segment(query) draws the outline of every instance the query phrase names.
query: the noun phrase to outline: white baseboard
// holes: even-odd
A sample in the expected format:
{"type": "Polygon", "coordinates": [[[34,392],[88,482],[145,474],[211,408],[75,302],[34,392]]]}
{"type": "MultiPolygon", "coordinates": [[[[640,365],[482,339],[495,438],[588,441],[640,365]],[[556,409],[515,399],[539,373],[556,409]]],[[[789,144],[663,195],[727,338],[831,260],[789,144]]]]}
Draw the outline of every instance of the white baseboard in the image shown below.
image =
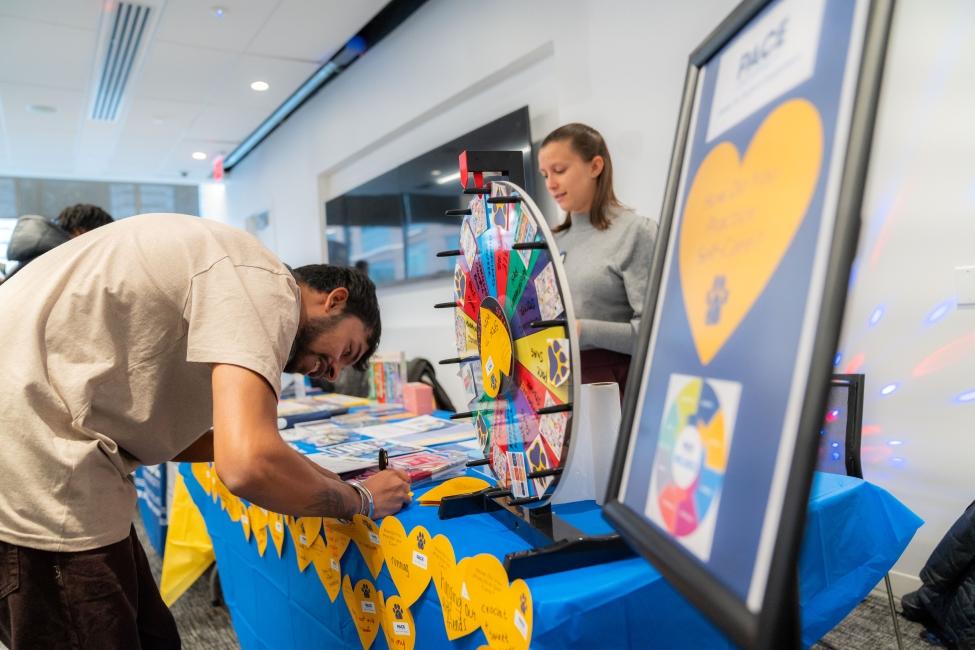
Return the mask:
{"type": "MultiPolygon", "coordinates": [[[[895,599],[899,600],[903,595],[916,590],[921,587],[921,581],[919,577],[915,575],[894,571],[889,571],[891,586],[895,599]]],[[[887,597],[886,589],[883,579],[874,588],[870,594],[884,598],[887,597]]]]}

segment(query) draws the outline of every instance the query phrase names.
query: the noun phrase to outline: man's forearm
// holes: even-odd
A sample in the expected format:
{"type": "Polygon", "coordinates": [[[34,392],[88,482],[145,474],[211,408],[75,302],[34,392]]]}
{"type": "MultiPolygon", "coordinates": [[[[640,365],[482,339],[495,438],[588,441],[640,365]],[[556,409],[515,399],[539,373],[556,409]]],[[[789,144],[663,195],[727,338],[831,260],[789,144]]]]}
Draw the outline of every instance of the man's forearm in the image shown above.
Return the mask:
{"type": "Polygon", "coordinates": [[[247,472],[248,480],[240,486],[230,486],[238,495],[272,511],[295,516],[319,516],[349,518],[360,510],[361,502],[358,491],[337,478],[325,474],[322,469],[282,442],[281,446],[255,458],[247,472]]]}

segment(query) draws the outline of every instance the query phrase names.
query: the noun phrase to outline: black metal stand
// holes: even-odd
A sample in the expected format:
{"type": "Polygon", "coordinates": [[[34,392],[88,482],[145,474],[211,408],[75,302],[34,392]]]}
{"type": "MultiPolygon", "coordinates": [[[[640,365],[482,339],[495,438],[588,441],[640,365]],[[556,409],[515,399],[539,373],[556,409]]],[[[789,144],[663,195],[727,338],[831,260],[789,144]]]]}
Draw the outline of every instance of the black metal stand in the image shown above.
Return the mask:
{"type": "Polygon", "coordinates": [[[504,563],[509,579],[527,578],[600,564],[632,557],[634,553],[618,534],[590,536],[579,530],[553,512],[550,505],[528,508],[510,505],[511,493],[497,488],[489,488],[475,493],[445,497],[441,502],[438,515],[442,520],[474,514],[489,513],[535,548],[529,550],[506,554],[504,563]]]}
{"type": "Polygon", "coordinates": [[[781,612],[774,624],[773,632],[771,636],[771,642],[765,647],[771,650],[799,650],[802,646],[802,634],[798,580],[798,569],[797,567],[789,581],[787,601],[782,604],[781,612]]]}

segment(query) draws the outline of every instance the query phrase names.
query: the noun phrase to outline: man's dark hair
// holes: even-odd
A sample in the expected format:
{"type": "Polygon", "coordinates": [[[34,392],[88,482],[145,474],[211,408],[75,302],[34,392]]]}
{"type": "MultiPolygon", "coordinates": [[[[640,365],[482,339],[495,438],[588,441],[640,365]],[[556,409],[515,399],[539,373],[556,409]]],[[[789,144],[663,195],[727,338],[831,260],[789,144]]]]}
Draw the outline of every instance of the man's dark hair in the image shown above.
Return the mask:
{"type": "Polygon", "coordinates": [[[77,204],[66,208],[58,215],[57,222],[60,227],[74,236],[114,222],[110,214],[98,206],[87,204],[77,204]]]}
{"type": "Polygon", "coordinates": [[[304,283],[314,290],[324,293],[343,287],[348,290],[348,297],[342,316],[355,316],[363,323],[369,333],[367,340],[367,349],[354,367],[363,371],[367,369],[367,361],[377,349],[381,334],[381,321],[375,285],[366,275],[354,268],[321,264],[313,264],[292,269],[292,273],[298,283],[304,283]]]}

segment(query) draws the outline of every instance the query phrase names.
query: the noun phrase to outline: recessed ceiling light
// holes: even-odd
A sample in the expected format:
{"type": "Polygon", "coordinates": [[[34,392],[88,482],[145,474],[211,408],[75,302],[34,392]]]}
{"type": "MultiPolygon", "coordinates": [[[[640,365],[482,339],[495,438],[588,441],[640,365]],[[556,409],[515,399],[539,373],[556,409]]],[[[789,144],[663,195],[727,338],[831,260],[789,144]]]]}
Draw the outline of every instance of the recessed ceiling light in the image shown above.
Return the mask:
{"type": "Polygon", "coordinates": [[[26,108],[29,112],[45,114],[49,114],[57,112],[57,108],[53,106],[40,104],[29,104],[26,108]]]}
{"type": "Polygon", "coordinates": [[[261,92],[265,91],[269,89],[269,83],[262,81],[255,81],[250,84],[251,89],[256,91],[261,92]]]}
{"type": "Polygon", "coordinates": [[[226,15],[227,11],[225,7],[219,6],[211,6],[211,11],[214,16],[218,18],[222,18],[226,15]]]}
{"type": "Polygon", "coordinates": [[[431,171],[431,174],[434,176],[438,176],[442,173],[441,172],[439,169],[435,169],[431,171]]]}
{"type": "Polygon", "coordinates": [[[207,158],[207,154],[203,152],[198,151],[192,153],[191,156],[194,160],[204,160],[207,158]]]}

